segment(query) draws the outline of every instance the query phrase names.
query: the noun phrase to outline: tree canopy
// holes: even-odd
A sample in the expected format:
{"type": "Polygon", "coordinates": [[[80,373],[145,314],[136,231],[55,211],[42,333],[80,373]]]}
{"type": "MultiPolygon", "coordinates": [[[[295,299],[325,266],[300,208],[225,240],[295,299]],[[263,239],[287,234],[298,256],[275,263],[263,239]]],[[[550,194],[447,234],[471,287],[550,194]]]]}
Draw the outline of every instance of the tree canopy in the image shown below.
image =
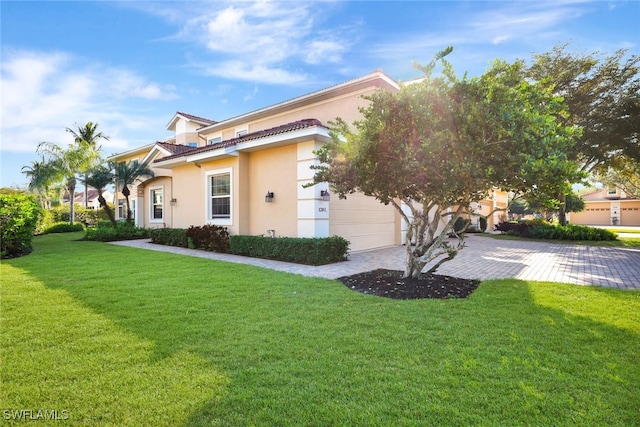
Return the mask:
{"type": "Polygon", "coordinates": [[[428,262],[441,258],[430,271],[435,271],[440,264],[453,258],[464,245],[464,237],[455,233],[453,225],[458,217],[471,211],[473,202],[483,199],[495,188],[522,193],[558,186],[565,181],[574,179],[577,169],[565,154],[572,146],[580,130],[557,119],[565,115],[564,103],[548,87],[525,80],[522,63],[509,64],[498,60],[482,77],[458,79],[449,64],[443,60],[443,76],[435,78],[430,74],[436,61],[447,54],[444,50],[426,67],[419,67],[426,75],[421,81],[403,85],[398,92],[379,90],[367,98],[370,104],[361,110],[363,118],[350,125],[339,118],[332,124],[332,141],[324,145],[317,153],[322,164],[316,167],[315,183],[328,181],[336,193],[343,198],[356,191],[375,197],[383,203],[393,205],[408,224],[406,242],[414,242],[415,246],[408,244],[405,276],[417,277],[428,262]],[[458,237],[453,245],[446,238],[451,232],[458,237]],[[409,208],[410,214],[404,212],[402,206],[409,208]]]}

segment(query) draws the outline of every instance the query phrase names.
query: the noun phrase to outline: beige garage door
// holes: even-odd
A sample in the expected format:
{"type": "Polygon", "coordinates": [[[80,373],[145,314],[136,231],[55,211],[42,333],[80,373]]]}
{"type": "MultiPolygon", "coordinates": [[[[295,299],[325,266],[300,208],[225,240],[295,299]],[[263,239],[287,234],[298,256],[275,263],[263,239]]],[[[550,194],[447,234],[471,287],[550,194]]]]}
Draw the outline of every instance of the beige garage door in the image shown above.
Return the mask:
{"type": "Polygon", "coordinates": [[[620,225],[631,226],[640,226],[640,202],[625,204],[621,206],[621,212],[620,225]]]}
{"type": "Polygon", "coordinates": [[[394,245],[396,233],[396,215],[395,210],[391,205],[385,206],[373,198],[358,194],[348,195],[347,200],[340,200],[336,197],[331,199],[330,206],[330,235],[339,235],[350,241],[350,250],[363,250],[394,245]]]}

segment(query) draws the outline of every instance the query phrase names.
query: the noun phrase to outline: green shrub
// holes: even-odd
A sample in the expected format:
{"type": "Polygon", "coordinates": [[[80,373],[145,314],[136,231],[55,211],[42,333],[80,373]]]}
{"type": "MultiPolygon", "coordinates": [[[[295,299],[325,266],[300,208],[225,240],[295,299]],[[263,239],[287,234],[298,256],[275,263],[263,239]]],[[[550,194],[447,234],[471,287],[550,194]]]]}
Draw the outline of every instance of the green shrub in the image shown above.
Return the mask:
{"type": "Polygon", "coordinates": [[[191,226],[185,233],[189,243],[189,247],[197,249],[201,249],[209,251],[226,253],[229,252],[229,234],[226,228],[220,226],[207,224],[202,226],[191,226]]]}
{"type": "Polygon", "coordinates": [[[486,230],[488,225],[487,223],[487,219],[484,217],[480,217],[479,220],[480,231],[484,233],[486,230]]]}
{"type": "Polygon", "coordinates": [[[38,220],[41,211],[34,196],[18,192],[6,192],[0,193],[0,254],[1,258],[10,258],[17,257],[29,254],[32,250],[31,244],[38,220]]]}
{"type": "Polygon", "coordinates": [[[312,265],[322,265],[336,262],[345,261],[350,243],[344,238],[337,236],[325,238],[290,238],[286,237],[272,238],[261,236],[247,236],[238,235],[230,237],[230,252],[234,254],[262,258],[312,265]]]}
{"type": "Polygon", "coordinates": [[[81,222],[76,222],[72,225],[67,222],[59,222],[53,224],[44,230],[43,230],[42,234],[60,233],[75,232],[84,230],[84,226],[81,222]]]}
{"type": "Polygon", "coordinates": [[[544,224],[546,225],[538,225],[534,226],[529,229],[529,234],[531,238],[546,239],[569,240],[582,241],[604,241],[617,239],[617,235],[609,230],[570,224],[565,225],[567,226],[544,224]]]}
{"type": "Polygon", "coordinates": [[[496,230],[504,232],[506,234],[530,238],[552,240],[596,241],[617,240],[617,235],[609,230],[584,226],[569,224],[565,226],[551,224],[543,220],[537,219],[536,220],[513,222],[502,222],[496,226],[496,230]]]}
{"type": "Polygon", "coordinates": [[[158,244],[167,245],[169,246],[188,247],[188,240],[186,236],[186,229],[164,228],[155,228],[150,230],[149,234],[152,242],[158,244]]]}
{"type": "MultiPolygon", "coordinates": [[[[74,204],[74,213],[75,221],[81,222],[87,227],[93,227],[97,225],[100,220],[108,219],[104,209],[95,210],[91,209],[87,209],[78,204],[74,204]]],[[[56,223],[59,222],[65,222],[69,223],[70,219],[69,205],[61,206],[51,209],[52,218],[52,222],[56,223]]]]}
{"type": "Polygon", "coordinates": [[[468,224],[468,221],[461,217],[458,217],[455,222],[454,225],[454,231],[457,233],[464,231],[468,224]]]}
{"type": "Polygon", "coordinates": [[[149,237],[149,231],[148,229],[130,226],[125,223],[119,223],[117,227],[113,227],[109,222],[109,225],[96,227],[87,228],[84,238],[84,240],[99,241],[106,242],[113,241],[126,240],[143,239],[149,237]]]}

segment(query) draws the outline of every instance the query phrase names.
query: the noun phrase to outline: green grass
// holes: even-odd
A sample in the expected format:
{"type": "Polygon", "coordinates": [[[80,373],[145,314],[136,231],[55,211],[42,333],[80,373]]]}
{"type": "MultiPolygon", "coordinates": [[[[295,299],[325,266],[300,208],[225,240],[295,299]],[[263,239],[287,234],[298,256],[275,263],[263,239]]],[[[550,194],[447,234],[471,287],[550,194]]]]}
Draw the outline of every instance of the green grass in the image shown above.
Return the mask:
{"type": "Polygon", "coordinates": [[[514,280],[486,281],[468,299],[397,301],[352,292],[336,281],[302,277],[253,267],[92,242],[73,241],[80,233],[36,237],[34,253],[26,257],[2,262],[0,411],[63,410],[73,425],[227,426],[266,425],[378,425],[630,426],[640,424],[640,292],[514,280]]]}
{"type": "Polygon", "coordinates": [[[623,233],[640,234],[640,228],[622,228],[610,227],[606,227],[606,229],[615,233],[623,233]]]}

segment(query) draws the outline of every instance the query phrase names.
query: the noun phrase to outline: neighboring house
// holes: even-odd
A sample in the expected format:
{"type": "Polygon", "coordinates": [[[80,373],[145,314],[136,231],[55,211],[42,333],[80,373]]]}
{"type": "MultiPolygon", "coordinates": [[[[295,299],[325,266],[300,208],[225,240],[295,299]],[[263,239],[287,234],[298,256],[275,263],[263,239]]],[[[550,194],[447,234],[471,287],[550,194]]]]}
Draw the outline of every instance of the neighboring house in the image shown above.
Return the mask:
{"type": "MultiPolygon", "coordinates": [[[[98,199],[99,194],[96,189],[90,188],[88,190],[88,209],[96,210],[100,209],[100,205],[98,199]]],[[[84,191],[75,193],[74,203],[83,207],[85,206],[84,196],[84,191]]],[[[107,190],[101,195],[109,202],[113,201],[114,195],[111,191],[107,190]]],[[[69,197],[66,193],[63,199],[63,203],[68,204],[69,202],[69,197]]]]}
{"type": "MultiPolygon", "coordinates": [[[[359,109],[369,102],[362,97],[380,89],[396,91],[400,85],[380,70],[368,75],[334,86],[219,122],[179,112],[168,122],[167,129],[176,133],[174,138],[115,155],[109,159],[119,162],[151,160],[155,176],[132,189],[130,199],[137,226],[184,228],[194,225],[215,224],[227,227],[231,234],[312,237],[339,235],[350,241],[352,251],[401,244],[401,217],[391,205],[385,206],[373,198],[358,194],[349,195],[345,201],[329,194],[329,186],[321,184],[305,188],[313,180],[314,170],[310,167],[319,164],[314,151],[330,139],[328,123],[339,116],[349,123],[362,117],[359,109]]],[[[118,218],[125,218],[124,198],[118,193],[118,218]]],[[[499,200],[481,201],[486,215],[489,206],[500,204],[499,200]]]]}
{"type": "Polygon", "coordinates": [[[609,225],[640,226],[640,199],[634,199],[627,197],[624,191],[617,188],[604,188],[585,194],[581,197],[585,200],[585,209],[581,212],[575,213],[571,213],[569,219],[571,223],[585,225],[609,225]]]}

